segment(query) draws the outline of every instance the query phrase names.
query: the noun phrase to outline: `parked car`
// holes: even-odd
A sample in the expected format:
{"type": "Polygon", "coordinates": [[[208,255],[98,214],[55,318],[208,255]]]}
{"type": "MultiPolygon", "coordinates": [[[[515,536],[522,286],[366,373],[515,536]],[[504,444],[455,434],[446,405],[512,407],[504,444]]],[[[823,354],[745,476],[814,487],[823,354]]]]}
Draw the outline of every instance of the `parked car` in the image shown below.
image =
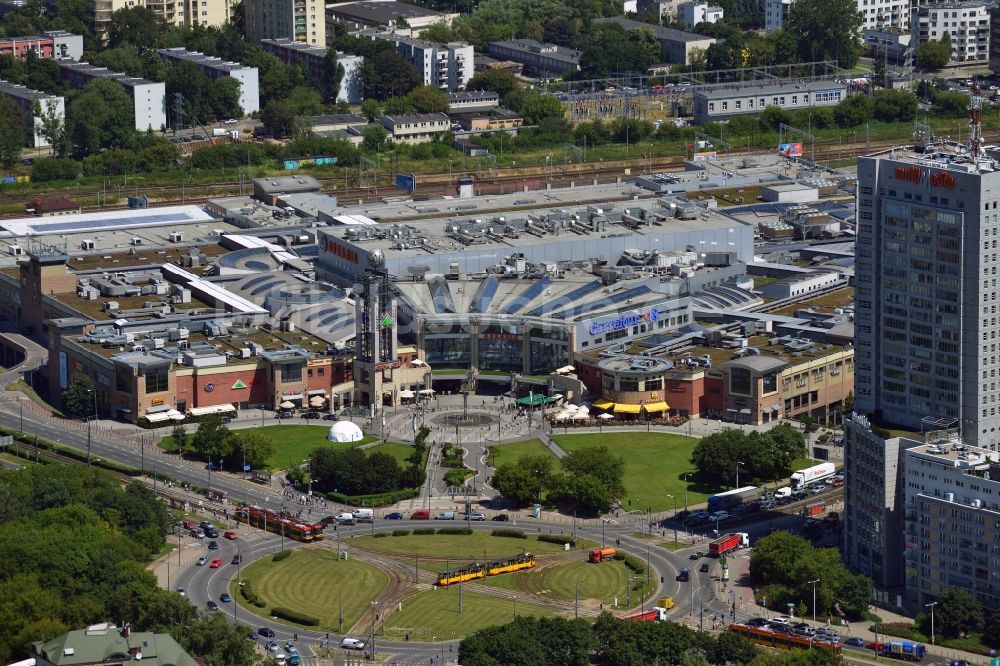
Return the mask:
{"type": "Polygon", "coordinates": [[[805,623],[798,623],[793,628],[793,632],[797,635],[807,636],[811,636],[815,634],[815,630],[809,625],[805,623]]]}
{"type": "Polygon", "coordinates": [[[213,600],[209,600],[206,605],[209,611],[218,611],[219,607],[217,603],[213,600]]]}
{"type": "Polygon", "coordinates": [[[182,521],[183,528],[187,530],[196,530],[198,526],[194,522],[189,520],[182,521]]]}
{"type": "Polygon", "coordinates": [[[228,593],[224,593],[220,595],[220,601],[226,603],[232,602],[232,598],[228,593]]]}
{"type": "Polygon", "coordinates": [[[731,516],[727,511],[718,511],[709,515],[707,519],[710,522],[715,522],[719,521],[726,520],[731,516]]]}
{"type": "Polygon", "coordinates": [[[215,550],[219,548],[218,542],[214,540],[213,540],[208,543],[208,549],[211,550],[215,550]]]}
{"type": "Polygon", "coordinates": [[[197,560],[196,565],[198,566],[202,566],[206,564],[207,562],[207,556],[202,556],[197,560]]]}
{"type": "Polygon", "coordinates": [[[365,646],[365,642],[358,639],[348,638],[345,637],[341,642],[339,646],[343,649],[364,650],[365,646]]]}
{"type": "Polygon", "coordinates": [[[182,596],[186,596],[186,591],[184,587],[178,587],[177,589],[177,593],[182,596]]]}
{"type": "Polygon", "coordinates": [[[392,512],[388,514],[383,517],[388,520],[399,520],[403,519],[403,514],[400,512],[392,512]]]}
{"type": "Polygon", "coordinates": [[[223,425],[224,424],[231,424],[232,422],[232,417],[222,417],[221,421],[223,425]]]}
{"type": "Polygon", "coordinates": [[[451,511],[440,511],[435,517],[436,520],[455,520],[455,513],[451,511]]]}
{"type": "Polygon", "coordinates": [[[209,566],[211,568],[218,568],[221,566],[222,562],[221,558],[217,558],[213,559],[209,566]]]}
{"type": "Polygon", "coordinates": [[[321,413],[317,411],[308,411],[302,415],[303,418],[308,419],[318,419],[322,417],[321,413]]]}
{"type": "Polygon", "coordinates": [[[772,618],[769,622],[770,625],[783,625],[788,626],[791,622],[790,617],[786,615],[783,615],[775,618],[772,618]]]}
{"type": "Polygon", "coordinates": [[[224,537],[228,540],[235,540],[238,538],[238,534],[236,532],[232,531],[227,531],[224,533],[224,537]]]}
{"type": "Polygon", "coordinates": [[[272,640],[267,642],[266,647],[269,652],[277,652],[279,648],[278,643],[272,640]]]}
{"type": "Polygon", "coordinates": [[[501,522],[508,522],[510,519],[508,514],[504,513],[499,513],[501,514],[494,515],[491,520],[501,522]]]}
{"type": "Polygon", "coordinates": [[[471,512],[465,516],[465,519],[472,521],[485,521],[486,517],[484,513],[480,512],[471,512]]]}
{"type": "Polygon", "coordinates": [[[251,630],[248,634],[247,638],[252,641],[256,641],[257,640],[259,636],[256,630],[251,630]]]}
{"type": "Polygon", "coordinates": [[[323,420],[333,421],[337,420],[337,416],[333,414],[323,414],[323,420]]]}
{"type": "Polygon", "coordinates": [[[749,619],[744,623],[748,626],[753,627],[764,627],[768,625],[768,620],[762,617],[757,616],[749,619]]]}

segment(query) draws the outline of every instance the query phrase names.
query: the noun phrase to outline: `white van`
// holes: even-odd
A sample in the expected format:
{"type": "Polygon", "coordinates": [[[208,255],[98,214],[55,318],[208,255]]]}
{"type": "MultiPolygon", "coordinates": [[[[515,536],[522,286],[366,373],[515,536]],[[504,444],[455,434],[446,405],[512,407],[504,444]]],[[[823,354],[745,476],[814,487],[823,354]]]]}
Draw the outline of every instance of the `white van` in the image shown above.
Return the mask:
{"type": "Polygon", "coordinates": [[[284,652],[280,651],[274,656],[275,661],[280,665],[286,664],[287,656],[284,652]]]}
{"type": "Polygon", "coordinates": [[[451,511],[441,511],[436,517],[437,520],[455,520],[455,513],[451,511]]]}
{"type": "Polygon", "coordinates": [[[341,649],[364,650],[365,646],[365,642],[361,640],[352,638],[344,638],[340,644],[341,649]]]}
{"type": "Polygon", "coordinates": [[[373,522],[374,516],[373,510],[361,508],[354,511],[354,519],[358,522],[365,522],[369,523],[373,522]]]}
{"type": "Polygon", "coordinates": [[[339,524],[348,525],[355,525],[355,517],[353,513],[347,512],[338,514],[335,518],[339,524]]]}
{"type": "Polygon", "coordinates": [[[792,489],[787,486],[786,487],[782,487],[775,490],[774,495],[775,499],[785,499],[790,498],[792,494],[792,489]]]}

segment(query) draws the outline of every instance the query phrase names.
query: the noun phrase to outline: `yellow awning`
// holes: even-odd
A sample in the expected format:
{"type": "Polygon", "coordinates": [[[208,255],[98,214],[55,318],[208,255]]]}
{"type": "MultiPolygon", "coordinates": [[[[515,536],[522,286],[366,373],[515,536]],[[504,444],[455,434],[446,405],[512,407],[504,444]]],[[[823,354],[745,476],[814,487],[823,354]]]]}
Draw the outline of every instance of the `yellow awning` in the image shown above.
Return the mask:
{"type": "Polygon", "coordinates": [[[615,413],[635,414],[639,414],[641,409],[641,405],[635,404],[637,405],[630,404],[616,403],[614,408],[615,413]]]}
{"type": "Polygon", "coordinates": [[[598,409],[605,410],[611,410],[615,407],[615,403],[603,399],[601,400],[597,400],[593,402],[593,407],[598,409]]]}
{"type": "Polygon", "coordinates": [[[645,411],[649,413],[656,413],[663,412],[669,410],[669,405],[665,402],[652,402],[644,404],[645,411]]]}

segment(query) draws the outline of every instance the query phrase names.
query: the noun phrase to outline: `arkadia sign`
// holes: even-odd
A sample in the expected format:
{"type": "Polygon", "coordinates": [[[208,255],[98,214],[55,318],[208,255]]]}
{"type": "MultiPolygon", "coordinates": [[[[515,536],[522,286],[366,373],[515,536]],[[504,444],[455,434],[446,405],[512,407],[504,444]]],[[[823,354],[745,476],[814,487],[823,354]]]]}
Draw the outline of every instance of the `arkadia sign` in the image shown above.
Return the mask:
{"type": "Polygon", "coordinates": [[[632,314],[622,315],[612,320],[601,322],[591,322],[589,329],[590,335],[597,335],[615,331],[634,326],[644,322],[653,322],[659,319],[660,313],[656,308],[652,308],[646,312],[639,314],[632,314]]]}

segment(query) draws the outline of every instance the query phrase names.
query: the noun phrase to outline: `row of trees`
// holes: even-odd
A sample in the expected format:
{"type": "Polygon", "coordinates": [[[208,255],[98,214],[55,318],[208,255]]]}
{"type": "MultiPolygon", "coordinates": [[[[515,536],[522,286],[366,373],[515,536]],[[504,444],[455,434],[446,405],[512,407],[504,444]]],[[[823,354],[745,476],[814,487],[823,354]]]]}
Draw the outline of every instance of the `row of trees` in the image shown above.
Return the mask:
{"type": "Polygon", "coordinates": [[[378,451],[369,454],[358,448],[339,450],[329,447],[319,447],[311,453],[308,465],[308,477],[303,476],[300,469],[299,483],[311,480],[313,487],[325,492],[337,492],[348,495],[363,495],[384,493],[402,489],[420,487],[425,481],[423,463],[424,443],[417,443],[404,468],[393,456],[378,451]]]}
{"type": "Polygon", "coordinates": [[[608,509],[612,501],[622,497],[625,491],[623,483],[624,463],[623,458],[613,455],[606,446],[583,447],[570,453],[560,461],[561,470],[554,467],[552,458],[548,456],[523,456],[513,463],[503,464],[498,467],[491,483],[505,497],[522,504],[541,501],[544,496],[547,501],[566,510],[575,510],[582,514],[596,514],[608,509]]]}
{"type": "Polygon", "coordinates": [[[862,617],[872,598],[872,581],[861,575],[852,575],[841,560],[839,550],[835,548],[817,548],[804,539],[784,531],[779,531],[757,540],[751,557],[750,572],[755,584],[766,598],[767,608],[784,610],[790,602],[796,607],[796,615],[803,616],[814,611],[817,616],[844,615],[854,618],[862,617]],[[809,582],[817,579],[815,600],[817,605],[813,608],[813,585],[809,582]]]}
{"type": "Polygon", "coordinates": [[[50,465],[0,471],[0,556],[5,564],[0,574],[0,661],[6,663],[26,657],[32,641],[52,639],[68,630],[110,620],[121,626],[129,622],[136,631],[170,632],[188,652],[219,666],[245,666],[263,662],[241,629],[217,615],[200,614],[183,596],[160,588],[146,565],[163,547],[169,520],[163,504],[143,484],[133,483],[123,487],[118,479],[94,468],[50,465]]]}
{"type": "Polygon", "coordinates": [[[268,460],[275,452],[275,446],[271,439],[261,431],[252,429],[232,431],[223,423],[222,416],[210,415],[201,418],[195,433],[189,434],[186,427],[182,424],[175,425],[171,433],[175,444],[183,451],[188,451],[220,467],[241,471],[244,462],[253,469],[264,469],[268,460]]]}
{"type": "Polygon", "coordinates": [[[791,462],[807,453],[804,436],[785,422],[765,432],[747,432],[741,429],[727,429],[701,439],[692,453],[691,461],[695,467],[697,476],[701,481],[715,485],[735,479],[739,466],[739,475],[748,483],[753,480],[768,481],[786,478],[791,472],[791,462]]]}
{"type": "Polygon", "coordinates": [[[759,650],[756,645],[738,634],[726,631],[716,635],[698,631],[676,623],[625,622],[605,611],[594,621],[579,619],[518,617],[506,625],[487,628],[467,636],[459,645],[459,661],[465,666],[548,666],[552,664],[579,666],[594,664],[601,666],[700,666],[734,664],[757,666],[827,666],[837,663],[837,658],[825,650],[795,653],[759,650]]]}

